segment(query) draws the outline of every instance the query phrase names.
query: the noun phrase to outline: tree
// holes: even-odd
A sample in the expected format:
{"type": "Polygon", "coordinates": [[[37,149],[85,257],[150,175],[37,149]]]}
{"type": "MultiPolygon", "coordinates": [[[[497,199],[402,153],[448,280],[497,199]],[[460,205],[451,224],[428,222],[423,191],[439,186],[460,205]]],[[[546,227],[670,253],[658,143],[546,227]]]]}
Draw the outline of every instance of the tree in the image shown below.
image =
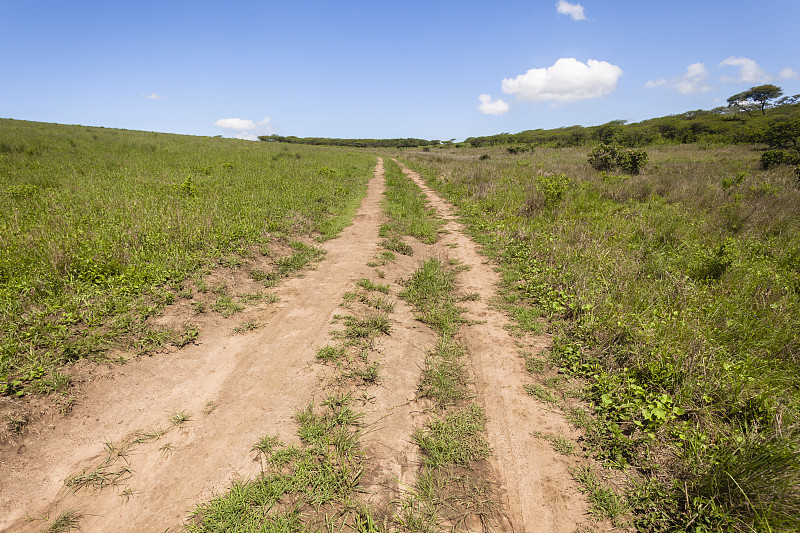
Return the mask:
{"type": "Polygon", "coordinates": [[[762,114],[765,114],[765,108],[768,102],[776,99],[783,95],[783,91],[780,87],[770,84],[761,85],[753,87],[746,92],[748,95],[748,99],[759,102],[761,106],[762,114]]]}
{"type": "Polygon", "coordinates": [[[797,148],[800,140],[800,118],[789,118],[775,121],[771,123],[764,134],[764,141],[772,148],[784,148],[790,146],[797,148]]]}

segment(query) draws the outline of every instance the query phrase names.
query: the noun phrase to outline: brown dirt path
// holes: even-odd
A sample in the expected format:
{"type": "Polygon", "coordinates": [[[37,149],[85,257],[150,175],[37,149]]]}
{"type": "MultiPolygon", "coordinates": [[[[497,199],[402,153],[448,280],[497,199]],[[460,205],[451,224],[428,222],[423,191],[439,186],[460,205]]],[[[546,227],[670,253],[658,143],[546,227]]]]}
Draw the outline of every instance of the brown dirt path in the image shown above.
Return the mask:
{"type": "MultiPolygon", "coordinates": [[[[585,519],[588,506],[568,470],[578,464],[578,458],[558,455],[548,443],[531,435],[532,431],[576,437],[575,431],[563,416],[525,393],[523,385],[531,380],[527,378],[517,342],[504,327],[510,321],[501,313],[487,304],[496,295],[500,279],[498,274],[478,251],[476,244],[466,235],[463,226],[456,220],[454,208],[426,185],[418,174],[401,165],[404,172],[427,194],[430,204],[446,222],[444,229],[450,231],[436,244],[443,255],[469,265],[470,269],[459,274],[460,290],[465,293],[479,293],[480,300],[464,304],[470,309],[465,317],[475,322],[461,327],[461,340],[466,347],[473,370],[477,397],[486,414],[488,439],[492,447],[494,470],[499,473],[506,498],[505,505],[513,532],[573,532],[585,519]]],[[[549,338],[542,336],[528,341],[542,349],[548,346],[549,338]]]]}
{"type": "Polygon", "coordinates": [[[84,514],[81,526],[85,532],[180,530],[186,513],[199,502],[226,489],[232,478],[251,478],[259,472],[259,464],[253,461],[252,446],[265,434],[277,435],[286,442],[297,442],[293,412],[311,401],[318,379],[314,353],[328,341],[331,322],[343,293],[372,271],[366,264],[378,249],[378,227],[382,219],[383,167],[379,160],[367,194],[353,222],[339,237],[322,245],[328,254],[316,269],[275,289],[281,300],[253,317],[264,326],[246,335],[232,336],[230,324],[202,332],[197,344],[166,356],[136,359],[88,385],[73,413],[0,452],[0,531],[28,532],[41,530],[43,522],[29,519],[53,516],[64,509],[77,508],[84,514]],[[113,469],[130,468],[132,474],[117,486],[72,492],[63,485],[66,477],[97,466],[106,455],[103,442],[118,444],[131,441],[137,431],[168,426],[170,414],[181,411],[189,412],[192,419],[153,442],[139,444],[113,463],[113,469]]]}

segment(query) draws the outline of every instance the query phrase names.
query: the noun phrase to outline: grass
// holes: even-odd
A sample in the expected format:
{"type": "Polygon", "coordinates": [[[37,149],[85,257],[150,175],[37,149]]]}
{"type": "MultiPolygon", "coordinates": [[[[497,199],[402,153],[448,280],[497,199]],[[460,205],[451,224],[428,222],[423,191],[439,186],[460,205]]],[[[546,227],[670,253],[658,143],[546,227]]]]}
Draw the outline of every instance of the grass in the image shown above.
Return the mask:
{"type": "Polygon", "coordinates": [[[790,168],[759,169],[759,151],[743,146],[661,146],[648,149],[650,164],[637,176],[612,176],[592,170],[585,159],[588,148],[537,148],[535,152],[512,156],[499,149],[407,154],[429,184],[457,206],[474,239],[502,266],[504,304],[521,332],[545,327],[555,336],[549,362],[528,362],[532,371],[551,365],[585,380],[584,397],[598,416],[583,422],[592,451],[609,464],[632,466],[650,484],[635,508],[634,521],[641,530],[669,530],[709,524],[731,531],[788,531],[800,528],[800,452],[794,429],[800,421],[800,220],[796,215],[800,191],[790,168]],[[490,160],[478,160],[480,153],[490,153],[490,160]]]}
{"type": "Polygon", "coordinates": [[[50,523],[48,527],[40,531],[40,533],[67,533],[70,531],[76,530],[81,531],[80,521],[84,518],[84,513],[77,509],[70,509],[63,511],[50,523]]]}
{"type": "Polygon", "coordinates": [[[352,410],[349,396],[329,396],[318,410],[313,404],[297,412],[295,416],[299,424],[298,435],[303,445],[299,447],[287,446],[276,437],[266,436],[254,445],[253,449],[261,460],[264,471],[255,481],[236,481],[227,493],[199,506],[185,530],[193,533],[217,531],[300,531],[317,530],[334,523],[339,527],[349,526],[355,528],[374,522],[372,515],[355,497],[364,459],[359,442],[362,415],[352,410]]]}
{"type": "Polygon", "coordinates": [[[418,387],[421,394],[434,400],[434,414],[426,426],[417,428],[411,437],[419,447],[424,459],[414,490],[407,493],[401,501],[397,521],[408,531],[437,531],[447,523],[452,530],[467,529],[467,517],[478,517],[488,528],[496,518],[498,506],[494,490],[474,467],[491,454],[485,435],[485,417],[481,407],[466,402],[473,395],[464,362],[464,348],[454,338],[464,320],[460,317],[463,310],[454,304],[464,299],[456,293],[455,275],[459,269],[452,264],[446,265],[438,258],[429,258],[423,262],[405,283],[405,289],[401,294],[414,308],[420,321],[427,323],[438,333],[437,345],[427,353],[418,387]]]}
{"type": "MultiPolygon", "coordinates": [[[[438,238],[438,232],[442,224],[435,214],[434,210],[426,206],[427,201],[423,193],[410,179],[405,176],[397,163],[386,158],[385,163],[385,174],[386,188],[384,209],[389,220],[380,227],[380,236],[395,242],[402,236],[412,236],[427,244],[434,244],[438,238]]],[[[412,255],[400,250],[384,245],[387,249],[397,251],[406,255],[412,255]]]]}
{"type": "MultiPolygon", "coordinates": [[[[321,256],[320,249],[299,242],[299,238],[324,240],[333,236],[348,222],[365,191],[375,160],[370,154],[329,148],[294,146],[291,151],[273,143],[246,143],[241,141],[77,126],[67,126],[1,119],[0,144],[14,148],[0,153],[0,198],[6,208],[0,212],[0,394],[23,394],[33,390],[41,377],[62,366],[87,357],[102,357],[112,348],[155,349],[170,338],[152,334],[152,318],[179,295],[185,297],[184,281],[221,265],[244,268],[256,253],[268,251],[271,242],[287,242],[296,249],[289,257],[276,260],[276,276],[291,275],[321,256]]],[[[226,314],[234,308],[224,300],[217,305],[226,314]]]]}

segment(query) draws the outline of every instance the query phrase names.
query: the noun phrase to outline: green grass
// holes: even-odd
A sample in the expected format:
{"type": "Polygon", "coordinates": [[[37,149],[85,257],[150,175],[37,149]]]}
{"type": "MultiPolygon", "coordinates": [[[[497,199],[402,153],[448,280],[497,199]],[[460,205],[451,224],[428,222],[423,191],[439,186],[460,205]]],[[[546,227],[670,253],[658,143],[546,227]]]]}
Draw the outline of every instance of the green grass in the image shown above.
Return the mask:
{"type": "Polygon", "coordinates": [[[46,529],[41,530],[41,533],[67,533],[74,530],[81,531],[80,521],[84,518],[84,513],[76,509],[69,509],[64,511],[63,511],[56,516],[46,529]]]}
{"type": "Polygon", "coordinates": [[[257,532],[273,531],[277,532],[319,530],[327,524],[334,524],[338,527],[353,527],[374,521],[371,513],[356,498],[364,458],[359,443],[362,414],[352,410],[349,396],[331,396],[324,400],[321,411],[312,404],[297,412],[295,417],[299,425],[298,436],[302,442],[301,447],[287,446],[275,437],[266,436],[252,447],[262,464],[263,472],[255,481],[236,481],[227,493],[197,507],[185,531],[192,533],[220,531],[257,532]]]}
{"type": "MultiPolygon", "coordinates": [[[[651,484],[635,518],[641,530],[683,529],[690,524],[721,524],[733,531],[791,531],[800,527],[800,449],[794,429],[800,421],[800,221],[797,217],[800,189],[788,166],[761,171],[758,151],[740,146],[662,146],[649,149],[649,164],[642,174],[621,178],[594,171],[585,160],[588,148],[538,149],[522,157],[504,154],[505,149],[460,150],[408,154],[430,186],[457,205],[473,236],[502,267],[504,304],[521,330],[536,330],[543,322],[555,337],[548,363],[587,381],[584,395],[597,415],[588,425],[587,442],[598,456],[610,464],[634,466],[651,484]],[[546,187],[548,176],[566,176],[558,195],[546,187]],[[644,515],[658,508],[657,521],[644,515]],[[492,154],[489,160],[477,159],[484,152],[492,154]]],[[[544,363],[528,365],[537,372],[544,363]]]]}
{"type": "Polygon", "coordinates": [[[274,144],[75,126],[65,126],[1,119],[0,144],[10,149],[0,152],[0,200],[6,208],[0,212],[0,394],[22,395],[53,369],[85,357],[102,357],[109,348],[153,347],[170,340],[168,335],[141,342],[150,335],[150,319],[184,291],[183,282],[197,272],[221,265],[241,269],[254,254],[268,252],[271,242],[284,241],[294,246],[294,254],[277,260],[276,273],[261,273],[267,285],[306,266],[321,255],[320,249],[299,243],[297,237],[331,238],[348,222],[363,195],[376,159],[368,154],[332,148],[278,146],[274,144]]]}
{"type": "MultiPolygon", "coordinates": [[[[434,244],[438,238],[438,231],[442,224],[435,214],[433,209],[426,207],[426,198],[419,188],[407,177],[403,173],[398,164],[389,159],[384,159],[386,188],[384,208],[389,220],[380,227],[380,237],[389,238],[406,235],[414,237],[427,244],[434,244]]],[[[399,250],[394,250],[402,253],[406,253],[399,250]]]]}
{"type": "Polygon", "coordinates": [[[463,321],[461,317],[461,309],[455,305],[456,298],[454,294],[454,272],[446,268],[438,258],[429,258],[423,262],[422,266],[406,281],[405,288],[400,295],[415,307],[418,319],[427,324],[443,336],[452,336],[458,329],[463,321]]]}

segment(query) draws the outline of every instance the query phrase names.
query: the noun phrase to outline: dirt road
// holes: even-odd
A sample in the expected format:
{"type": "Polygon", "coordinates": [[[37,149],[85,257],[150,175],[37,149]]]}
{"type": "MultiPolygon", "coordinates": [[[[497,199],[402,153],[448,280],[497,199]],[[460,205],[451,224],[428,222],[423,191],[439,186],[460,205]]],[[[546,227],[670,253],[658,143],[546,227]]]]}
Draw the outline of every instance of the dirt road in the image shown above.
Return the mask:
{"type": "MultiPolygon", "coordinates": [[[[380,159],[366,197],[351,226],[323,246],[328,255],[313,270],[276,288],[278,303],[245,311],[247,318],[261,326],[241,336],[231,333],[242,316],[219,320],[202,330],[197,343],[173,353],[132,359],[128,364],[99,372],[83,386],[80,400],[70,415],[42,422],[20,440],[0,447],[0,531],[39,531],[47,527],[46,519],[65,509],[81,509],[83,532],[130,531],[180,531],[188,512],[201,502],[226,490],[232,479],[254,478],[259,472],[259,463],[253,460],[252,447],[267,432],[289,443],[297,442],[294,411],[323,396],[328,370],[315,359],[316,351],[330,342],[331,323],[346,292],[360,279],[375,275],[368,263],[379,252],[378,228],[382,220],[383,165],[380,159]],[[69,489],[64,481],[71,476],[99,472],[115,482],[103,488],[69,489]]],[[[458,274],[463,292],[480,294],[480,300],[468,303],[470,324],[462,329],[461,341],[466,345],[478,400],[486,412],[488,438],[494,453],[491,462],[506,519],[497,529],[519,531],[574,531],[585,519],[586,505],[567,470],[577,460],[555,454],[547,443],[530,435],[533,429],[568,435],[572,431],[562,417],[523,392],[525,376],[518,343],[503,327],[508,320],[486,303],[496,294],[497,275],[454,219],[452,208],[429,190],[414,172],[407,171],[447,223],[447,232],[434,246],[407,239],[416,253],[382,267],[393,297],[401,290],[401,283],[429,255],[456,259],[471,268],[458,274]]],[[[425,405],[416,395],[422,361],[435,336],[414,318],[409,307],[399,300],[392,315],[392,333],[380,341],[382,383],[365,396],[362,409],[372,430],[363,439],[369,468],[362,481],[368,500],[386,507],[413,483],[419,460],[410,434],[424,419],[425,405]]],[[[527,345],[545,347],[547,339],[527,338],[527,345]]]]}

